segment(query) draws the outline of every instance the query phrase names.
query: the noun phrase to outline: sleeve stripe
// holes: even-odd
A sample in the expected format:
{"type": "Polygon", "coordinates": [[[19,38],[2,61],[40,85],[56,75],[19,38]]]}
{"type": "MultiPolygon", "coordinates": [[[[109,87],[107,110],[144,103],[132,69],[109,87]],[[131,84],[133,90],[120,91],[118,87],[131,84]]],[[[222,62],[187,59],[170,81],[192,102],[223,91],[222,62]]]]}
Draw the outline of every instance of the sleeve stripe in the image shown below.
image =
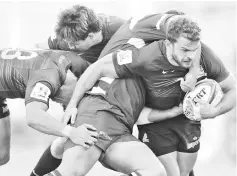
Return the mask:
{"type": "Polygon", "coordinates": [[[160,30],[160,25],[163,20],[168,16],[170,15],[166,14],[164,15],[163,15],[157,23],[156,26],[157,30],[160,30]]]}
{"type": "Polygon", "coordinates": [[[126,42],[129,44],[134,46],[139,49],[143,47],[144,45],[145,47],[145,43],[143,39],[139,38],[131,38],[126,42]]]}

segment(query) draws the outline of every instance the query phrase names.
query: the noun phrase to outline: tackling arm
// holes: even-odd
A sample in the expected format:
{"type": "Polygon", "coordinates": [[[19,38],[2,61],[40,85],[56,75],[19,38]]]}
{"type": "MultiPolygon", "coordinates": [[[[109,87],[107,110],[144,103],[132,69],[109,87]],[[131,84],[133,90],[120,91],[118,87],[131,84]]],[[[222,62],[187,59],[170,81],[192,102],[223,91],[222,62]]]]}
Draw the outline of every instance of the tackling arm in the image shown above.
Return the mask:
{"type": "Polygon", "coordinates": [[[46,111],[48,110],[48,106],[45,103],[33,101],[33,102],[28,103],[26,106],[26,115],[27,121],[29,126],[43,133],[45,133],[51,135],[59,136],[64,137],[69,137],[69,134],[63,132],[66,126],[66,125],[55,119],[48,113],[46,111]]]}
{"type": "Polygon", "coordinates": [[[105,56],[89,66],[79,79],[77,83],[74,91],[68,106],[69,108],[73,108],[77,106],[77,105],[80,101],[86,92],[87,91],[93,87],[97,80],[104,76],[115,78],[118,78],[118,74],[117,76],[113,63],[112,57],[112,53],[105,56]]]}
{"type": "Polygon", "coordinates": [[[182,104],[178,105],[180,106],[176,106],[172,108],[167,110],[163,110],[153,109],[146,107],[144,107],[140,114],[138,119],[136,123],[137,125],[141,125],[146,124],[157,122],[168,119],[175,117],[183,113],[183,111],[182,104]]]}
{"type": "Polygon", "coordinates": [[[96,137],[97,139],[98,134],[93,126],[88,124],[84,124],[76,128],[66,125],[55,119],[49,114],[46,112],[48,108],[48,107],[45,103],[32,101],[26,105],[26,116],[28,123],[28,125],[37,130],[41,132],[46,134],[69,138],[74,143],[78,145],[80,145],[87,148],[95,142],[97,141],[96,137]]]}

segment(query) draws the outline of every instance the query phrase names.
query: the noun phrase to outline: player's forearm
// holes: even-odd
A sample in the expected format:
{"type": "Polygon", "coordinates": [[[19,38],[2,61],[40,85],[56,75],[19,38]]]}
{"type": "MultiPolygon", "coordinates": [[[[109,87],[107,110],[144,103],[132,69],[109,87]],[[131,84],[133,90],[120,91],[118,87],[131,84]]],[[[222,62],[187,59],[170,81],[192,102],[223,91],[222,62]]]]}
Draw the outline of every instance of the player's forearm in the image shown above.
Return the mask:
{"type": "Polygon", "coordinates": [[[148,116],[148,120],[151,122],[156,122],[164,120],[175,117],[176,115],[175,116],[172,110],[172,109],[165,110],[161,110],[153,109],[152,110],[149,114],[148,116]]]}
{"type": "Polygon", "coordinates": [[[182,111],[181,110],[177,110],[177,107],[174,111],[174,108],[166,110],[161,110],[153,109],[146,107],[144,107],[138,118],[137,123],[139,125],[152,123],[157,122],[171,118],[175,117],[182,113],[182,111]]]}
{"type": "Polygon", "coordinates": [[[93,87],[96,82],[101,76],[101,70],[97,68],[96,69],[96,64],[91,64],[82,75],[78,81],[75,88],[70,101],[68,105],[68,107],[76,107],[86,92],[87,91],[93,87]]]}
{"type": "Polygon", "coordinates": [[[68,107],[72,107],[70,108],[76,107],[86,92],[87,91],[91,89],[95,84],[97,80],[104,76],[106,76],[112,78],[118,78],[118,77],[115,70],[112,59],[112,53],[105,56],[99,60],[89,66],[79,79],[77,83],[70,101],[68,107]]]}
{"type": "Polygon", "coordinates": [[[216,107],[216,111],[215,116],[218,116],[228,112],[233,109],[236,105],[236,89],[234,86],[233,88],[229,90],[226,92],[224,92],[224,96],[222,100],[216,107]]]}
{"type": "MultiPolygon", "coordinates": [[[[35,109],[34,110],[28,111],[27,110],[26,116],[28,123],[29,126],[41,132],[46,134],[58,136],[62,137],[66,137],[70,138],[70,133],[69,135],[70,130],[66,125],[55,119],[49,114],[46,112],[41,110],[35,109]]],[[[72,128],[71,126],[70,128],[72,128]]]]}

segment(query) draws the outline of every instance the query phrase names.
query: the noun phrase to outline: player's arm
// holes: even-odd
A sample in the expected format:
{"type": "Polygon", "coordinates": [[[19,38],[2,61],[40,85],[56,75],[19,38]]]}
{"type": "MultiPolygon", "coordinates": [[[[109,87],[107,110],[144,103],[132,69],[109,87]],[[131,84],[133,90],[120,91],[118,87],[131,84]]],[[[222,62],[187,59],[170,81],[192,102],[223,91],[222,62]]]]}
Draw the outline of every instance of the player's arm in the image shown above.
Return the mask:
{"type": "Polygon", "coordinates": [[[206,119],[215,118],[215,117],[223,114],[233,109],[236,105],[236,81],[233,75],[231,74],[229,74],[229,76],[227,78],[220,82],[219,83],[221,87],[224,94],[224,95],[221,101],[216,107],[212,107],[204,104],[201,108],[200,111],[200,112],[202,119],[206,119]]]}
{"type": "Polygon", "coordinates": [[[71,139],[75,144],[80,145],[87,148],[90,146],[88,145],[93,145],[97,140],[96,138],[98,135],[95,128],[91,125],[87,124],[84,124],[78,127],[77,128],[66,125],[59,121],[53,118],[50,114],[46,112],[48,109],[48,105],[42,102],[32,101],[26,105],[26,115],[27,121],[29,126],[41,132],[46,134],[53,135],[61,137],[65,137],[71,139]]]}
{"type": "Polygon", "coordinates": [[[236,81],[234,77],[225,66],[219,57],[207,46],[206,45],[202,45],[202,52],[201,56],[205,64],[208,78],[216,80],[220,85],[224,94],[224,96],[221,102],[214,108],[207,105],[204,105],[201,109],[201,117],[204,119],[210,118],[214,118],[227,112],[234,108],[236,105],[236,81]]]}
{"type": "Polygon", "coordinates": [[[64,114],[64,119],[72,119],[72,123],[73,123],[77,112],[76,108],[78,104],[86,92],[92,88],[96,82],[98,80],[102,77],[118,78],[131,77],[137,74],[136,71],[141,71],[137,68],[143,67],[142,68],[144,67],[143,62],[139,62],[138,63],[140,50],[134,47],[130,50],[120,50],[110,54],[106,55],[89,66],[79,79],[77,83],[70,101],[64,114]]]}
{"type": "Polygon", "coordinates": [[[64,137],[69,137],[70,135],[70,131],[72,127],[68,127],[64,124],[54,118],[48,113],[46,112],[48,109],[48,105],[42,102],[34,101],[32,101],[26,105],[26,117],[28,125],[33,128],[41,132],[51,135],[59,136],[64,137]]]}
{"type": "Polygon", "coordinates": [[[183,113],[183,111],[182,104],[178,105],[180,106],[176,106],[170,109],[166,110],[162,110],[154,109],[146,107],[144,107],[140,114],[138,119],[136,123],[137,125],[141,125],[146,124],[157,122],[168,119],[173,118],[183,113]]]}
{"type": "Polygon", "coordinates": [[[60,77],[56,69],[52,70],[51,68],[47,73],[40,71],[36,71],[31,74],[32,79],[29,80],[27,86],[25,94],[26,112],[26,118],[29,126],[43,133],[56,136],[69,138],[76,144],[81,145],[85,147],[89,146],[85,143],[93,144],[97,135],[96,129],[90,125],[82,125],[76,128],[67,125],[55,119],[49,114],[47,113],[49,102],[49,97],[54,96],[58,90],[60,85],[58,83],[60,77]],[[36,81],[38,80],[46,80],[44,81],[36,81]]]}
{"type": "Polygon", "coordinates": [[[98,60],[94,63],[89,66],[82,75],[79,79],[77,83],[74,91],[68,106],[69,108],[72,107],[76,107],[79,102],[86,92],[87,91],[92,88],[98,79],[104,76],[110,77],[113,78],[118,78],[118,76],[115,70],[112,58],[113,53],[111,53],[98,60]]]}

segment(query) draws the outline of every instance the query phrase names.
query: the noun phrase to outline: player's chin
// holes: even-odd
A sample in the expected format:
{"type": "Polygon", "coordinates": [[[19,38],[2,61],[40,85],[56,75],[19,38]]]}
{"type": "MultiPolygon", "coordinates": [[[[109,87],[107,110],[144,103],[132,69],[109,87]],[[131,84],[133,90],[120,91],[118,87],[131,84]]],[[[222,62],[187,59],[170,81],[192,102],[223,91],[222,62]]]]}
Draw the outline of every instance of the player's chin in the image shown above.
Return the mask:
{"type": "Polygon", "coordinates": [[[190,68],[192,64],[192,61],[183,61],[182,63],[182,67],[186,68],[190,68]]]}

